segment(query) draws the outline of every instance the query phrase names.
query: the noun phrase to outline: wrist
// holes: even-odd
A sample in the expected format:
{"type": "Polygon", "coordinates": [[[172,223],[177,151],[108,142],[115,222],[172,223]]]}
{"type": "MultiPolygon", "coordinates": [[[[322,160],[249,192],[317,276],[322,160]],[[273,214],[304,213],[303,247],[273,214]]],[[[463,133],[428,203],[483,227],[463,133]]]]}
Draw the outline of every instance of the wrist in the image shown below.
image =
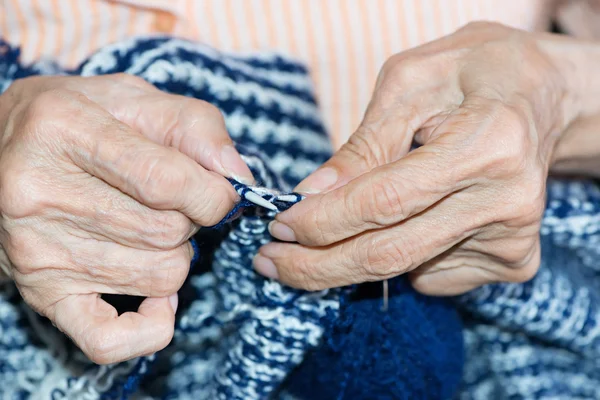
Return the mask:
{"type": "Polygon", "coordinates": [[[565,127],[580,117],[592,116],[600,113],[600,75],[598,68],[600,64],[600,42],[584,41],[560,35],[544,33],[539,35],[540,39],[538,43],[542,51],[547,54],[554,68],[562,80],[561,84],[563,89],[562,112],[565,122],[565,127]]]}
{"type": "Polygon", "coordinates": [[[579,40],[554,34],[539,34],[539,46],[549,57],[561,81],[563,95],[561,101],[559,110],[548,110],[560,116],[561,120],[555,133],[557,140],[551,159],[551,168],[552,172],[573,173],[600,176],[600,73],[597,67],[600,63],[600,43],[579,40]]]}
{"type": "Polygon", "coordinates": [[[574,174],[597,177],[600,177],[600,113],[587,117],[579,117],[568,126],[561,136],[555,148],[551,164],[551,171],[555,173],[574,174]]]}

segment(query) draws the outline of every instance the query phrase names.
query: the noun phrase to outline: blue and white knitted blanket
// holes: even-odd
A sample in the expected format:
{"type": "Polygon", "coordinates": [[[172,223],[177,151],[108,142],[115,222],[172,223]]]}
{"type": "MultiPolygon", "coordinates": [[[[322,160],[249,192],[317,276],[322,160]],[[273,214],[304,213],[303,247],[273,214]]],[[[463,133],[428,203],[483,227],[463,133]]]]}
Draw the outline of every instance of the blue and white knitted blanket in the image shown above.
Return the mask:
{"type": "Polygon", "coordinates": [[[569,181],[549,180],[547,192],[547,207],[541,226],[542,262],[536,277],[525,284],[499,284],[483,287],[459,298],[458,303],[465,317],[465,341],[467,351],[462,399],[600,399],[600,188],[593,181],[569,181]]]}
{"type": "MultiPolygon", "coordinates": [[[[548,207],[542,226],[543,258],[539,275],[529,283],[491,285],[455,299],[433,299],[416,293],[402,276],[390,281],[390,311],[380,311],[380,286],[373,284],[315,293],[294,290],[254,274],[250,263],[258,247],[272,239],[265,228],[274,213],[243,201],[238,206],[245,209],[240,219],[196,236],[196,248],[202,257],[182,289],[174,340],[166,349],[156,355],[109,366],[94,366],[59,332],[24,305],[12,284],[0,285],[0,398],[104,399],[139,398],[240,399],[286,398],[311,399],[445,399],[457,396],[464,399],[600,399],[599,338],[599,294],[600,192],[593,182],[550,181],[548,207]],[[456,309],[463,313],[464,327],[457,315],[456,309]],[[463,332],[465,337],[466,360],[463,353],[463,332]]],[[[206,47],[177,39],[156,38],[132,40],[106,47],[73,71],[65,71],[52,64],[18,65],[18,51],[0,43],[0,93],[15,79],[36,74],[73,74],[85,76],[125,72],[143,77],[161,90],[207,100],[222,110],[228,129],[262,186],[278,192],[234,184],[239,193],[250,190],[277,204],[277,193],[285,193],[330,156],[330,149],[305,68],[297,62],[273,55],[242,56],[224,55],[206,47]]]]}
{"type": "MultiPolygon", "coordinates": [[[[443,398],[452,396],[459,382],[463,355],[461,325],[451,302],[417,295],[402,277],[393,281],[389,313],[380,312],[379,289],[373,299],[366,287],[357,291],[337,290],[310,293],[285,287],[255,274],[251,262],[259,246],[271,240],[266,228],[274,213],[243,200],[236,208],[246,208],[242,217],[216,231],[202,232],[194,239],[202,260],[192,267],[192,274],[180,292],[180,302],[173,343],[157,355],[101,368],[90,363],[65,337],[27,308],[11,285],[0,287],[0,398],[107,399],[124,398],[132,394],[157,398],[189,399],[342,398],[443,398]]],[[[51,64],[18,65],[17,50],[5,47],[0,60],[0,91],[5,90],[13,80],[35,74],[72,74],[85,76],[124,72],[142,77],[164,91],[203,99],[217,106],[224,115],[228,129],[263,188],[250,188],[234,183],[241,196],[250,189],[279,206],[274,189],[285,193],[330,156],[330,147],[312,91],[310,77],[302,64],[273,55],[246,57],[221,54],[206,47],[177,39],[156,38],[126,41],[101,50],[74,71],[64,71],[51,64]]]]}

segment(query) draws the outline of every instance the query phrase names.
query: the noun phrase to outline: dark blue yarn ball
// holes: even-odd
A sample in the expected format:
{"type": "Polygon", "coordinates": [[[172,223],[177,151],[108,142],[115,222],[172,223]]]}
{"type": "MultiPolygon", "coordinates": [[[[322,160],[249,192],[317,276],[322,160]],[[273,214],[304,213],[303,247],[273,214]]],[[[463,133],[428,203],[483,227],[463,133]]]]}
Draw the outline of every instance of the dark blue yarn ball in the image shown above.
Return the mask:
{"type": "Polygon", "coordinates": [[[302,399],[351,399],[355,400],[412,399],[449,399],[453,397],[460,384],[464,359],[461,322],[455,309],[447,300],[423,296],[413,289],[406,278],[400,277],[389,281],[389,306],[387,311],[382,311],[381,283],[361,284],[353,295],[343,300],[339,318],[325,335],[322,345],[308,355],[304,361],[289,378],[286,387],[291,393],[302,399]]]}

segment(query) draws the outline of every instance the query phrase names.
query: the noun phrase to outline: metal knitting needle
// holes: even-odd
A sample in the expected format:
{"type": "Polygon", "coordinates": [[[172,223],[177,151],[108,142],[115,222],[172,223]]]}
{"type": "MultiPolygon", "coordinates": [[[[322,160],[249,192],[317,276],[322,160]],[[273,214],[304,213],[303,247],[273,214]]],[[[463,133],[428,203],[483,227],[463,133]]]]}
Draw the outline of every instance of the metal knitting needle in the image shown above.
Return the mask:
{"type": "Polygon", "coordinates": [[[389,292],[388,281],[387,279],[383,281],[383,304],[381,310],[385,312],[386,311],[388,310],[388,302],[389,292]]]}

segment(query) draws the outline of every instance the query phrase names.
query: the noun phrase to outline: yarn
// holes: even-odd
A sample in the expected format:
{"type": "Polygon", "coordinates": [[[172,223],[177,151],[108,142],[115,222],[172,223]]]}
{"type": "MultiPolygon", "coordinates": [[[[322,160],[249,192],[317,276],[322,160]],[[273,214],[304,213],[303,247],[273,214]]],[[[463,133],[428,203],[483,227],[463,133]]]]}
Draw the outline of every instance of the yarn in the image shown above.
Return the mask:
{"type": "MultiPolygon", "coordinates": [[[[380,300],[369,301],[358,292],[337,289],[311,293],[286,287],[254,273],[251,260],[260,246],[272,240],[266,227],[275,214],[302,198],[288,191],[329,157],[331,152],[306,69],[299,63],[274,55],[237,56],[221,54],[204,46],[169,38],[140,38],[111,45],[92,56],[75,70],[65,71],[52,64],[18,65],[18,51],[7,46],[0,61],[0,90],[5,90],[14,79],[39,74],[95,75],[124,72],[143,77],[161,90],[206,100],[221,109],[228,129],[260,185],[252,188],[231,180],[242,200],[223,221],[211,229],[202,229],[193,242],[199,260],[179,293],[180,301],[173,342],[155,355],[108,366],[94,366],[64,336],[43,319],[29,311],[11,285],[0,286],[0,397],[72,399],[125,398],[132,394],[154,398],[201,399],[255,399],[288,397],[296,375],[289,376],[305,359],[307,353],[318,355],[341,373],[346,367],[353,380],[343,380],[339,396],[350,396],[350,389],[370,399],[367,384],[381,390],[380,383],[406,379],[417,382],[433,382],[427,393],[439,397],[458,384],[462,358],[451,356],[431,360],[437,367],[397,371],[388,367],[419,362],[412,354],[429,345],[438,354],[460,354],[462,345],[459,319],[447,300],[427,300],[413,292],[403,277],[397,278],[399,302],[391,314],[379,313],[380,300]],[[352,360],[361,360],[361,368],[371,368],[369,377],[357,373],[352,360]],[[353,351],[336,353],[329,358],[331,344],[337,349],[349,344],[353,351]],[[255,205],[257,195],[276,209],[255,205]],[[361,344],[362,333],[374,338],[361,344]],[[380,350],[380,339],[390,346],[380,350]]],[[[331,390],[317,385],[293,391],[295,397],[311,399],[331,390]]],[[[382,391],[394,398],[414,398],[410,390],[421,385],[408,383],[394,387],[404,392],[382,391]]],[[[309,377],[325,369],[320,365],[307,368],[309,377]]]]}
{"type": "Polygon", "coordinates": [[[456,299],[464,315],[466,358],[463,387],[460,398],[465,400],[498,399],[600,399],[600,189],[596,182],[585,180],[567,180],[549,179],[547,193],[547,205],[541,226],[541,264],[537,275],[528,282],[520,284],[496,284],[482,287],[456,299]]]}
{"type": "Polygon", "coordinates": [[[453,306],[446,301],[417,294],[406,280],[396,278],[389,281],[389,306],[387,311],[382,310],[381,283],[361,284],[355,293],[343,299],[340,305],[340,314],[331,332],[326,333],[326,339],[319,349],[309,353],[299,368],[293,372],[289,379],[289,391],[300,398],[313,399],[449,399],[453,397],[461,380],[463,355],[461,327],[453,306]]]}
{"type": "MultiPolygon", "coordinates": [[[[250,261],[259,246],[271,240],[266,228],[275,213],[244,199],[216,229],[203,229],[193,241],[197,257],[190,277],[182,288],[173,343],[156,355],[107,366],[93,366],[67,338],[33,312],[22,301],[14,285],[0,282],[0,398],[21,399],[119,399],[131,396],[180,399],[259,398],[330,399],[446,399],[460,383],[458,397],[465,400],[544,399],[599,399],[600,395],[600,193],[596,182],[552,179],[548,181],[548,203],[541,225],[542,261],[538,275],[527,283],[488,285],[452,300],[462,315],[465,351],[463,379],[458,382],[462,365],[460,322],[449,300],[428,298],[415,293],[404,278],[391,279],[389,312],[381,313],[380,284],[360,285],[356,288],[313,293],[292,290],[254,274],[250,261]]],[[[18,65],[18,51],[0,40],[0,93],[18,78],[42,74],[95,75],[122,72],[138,75],[165,91],[207,100],[223,111],[227,127],[261,185],[253,188],[232,182],[238,193],[253,191],[272,203],[328,158],[331,153],[306,70],[300,63],[273,55],[239,56],[221,54],[204,46],[169,38],[132,39],[103,49],[73,71],[66,71],[51,63],[18,65]]],[[[275,206],[288,207],[289,201],[275,206]]]]}
{"type": "MultiPolygon", "coordinates": [[[[210,399],[225,398],[368,399],[449,398],[459,380],[462,358],[459,323],[451,304],[445,299],[433,299],[416,294],[402,277],[390,281],[390,305],[387,313],[381,313],[380,285],[361,285],[355,290],[338,290],[312,294],[291,290],[253,273],[250,261],[258,246],[271,240],[265,227],[275,213],[244,199],[217,229],[202,230],[193,244],[200,261],[194,263],[192,274],[180,292],[180,304],[173,343],[153,357],[144,357],[110,366],[94,366],[58,331],[24,305],[13,284],[0,283],[0,398],[119,399],[134,394],[153,398],[210,399]]],[[[465,344],[464,372],[458,395],[462,399],[599,399],[600,395],[600,192],[595,182],[554,180],[548,181],[548,205],[541,225],[542,263],[537,277],[524,284],[490,284],[453,300],[463,315],[465,344]]],[[[118,72],[137,74],[163,90],[209,101],[223,111],[228,130],[237,143],[244,145],[244,157],[264,187],[278,190],[272,193],[232,182],[237,191],[254,190],[270,202],[293,186],[330,156],[330,150],[305,68],[296,62],[272,55],[244,57],[224,55],[202,46],[178,40],[160,38],[131,40],[102,49],[74,71],[65,71],[50,62],[19,66],[17,50],[0,41],[0,93],[15,79],[38,74],[94,75],[118,72]]]]}

